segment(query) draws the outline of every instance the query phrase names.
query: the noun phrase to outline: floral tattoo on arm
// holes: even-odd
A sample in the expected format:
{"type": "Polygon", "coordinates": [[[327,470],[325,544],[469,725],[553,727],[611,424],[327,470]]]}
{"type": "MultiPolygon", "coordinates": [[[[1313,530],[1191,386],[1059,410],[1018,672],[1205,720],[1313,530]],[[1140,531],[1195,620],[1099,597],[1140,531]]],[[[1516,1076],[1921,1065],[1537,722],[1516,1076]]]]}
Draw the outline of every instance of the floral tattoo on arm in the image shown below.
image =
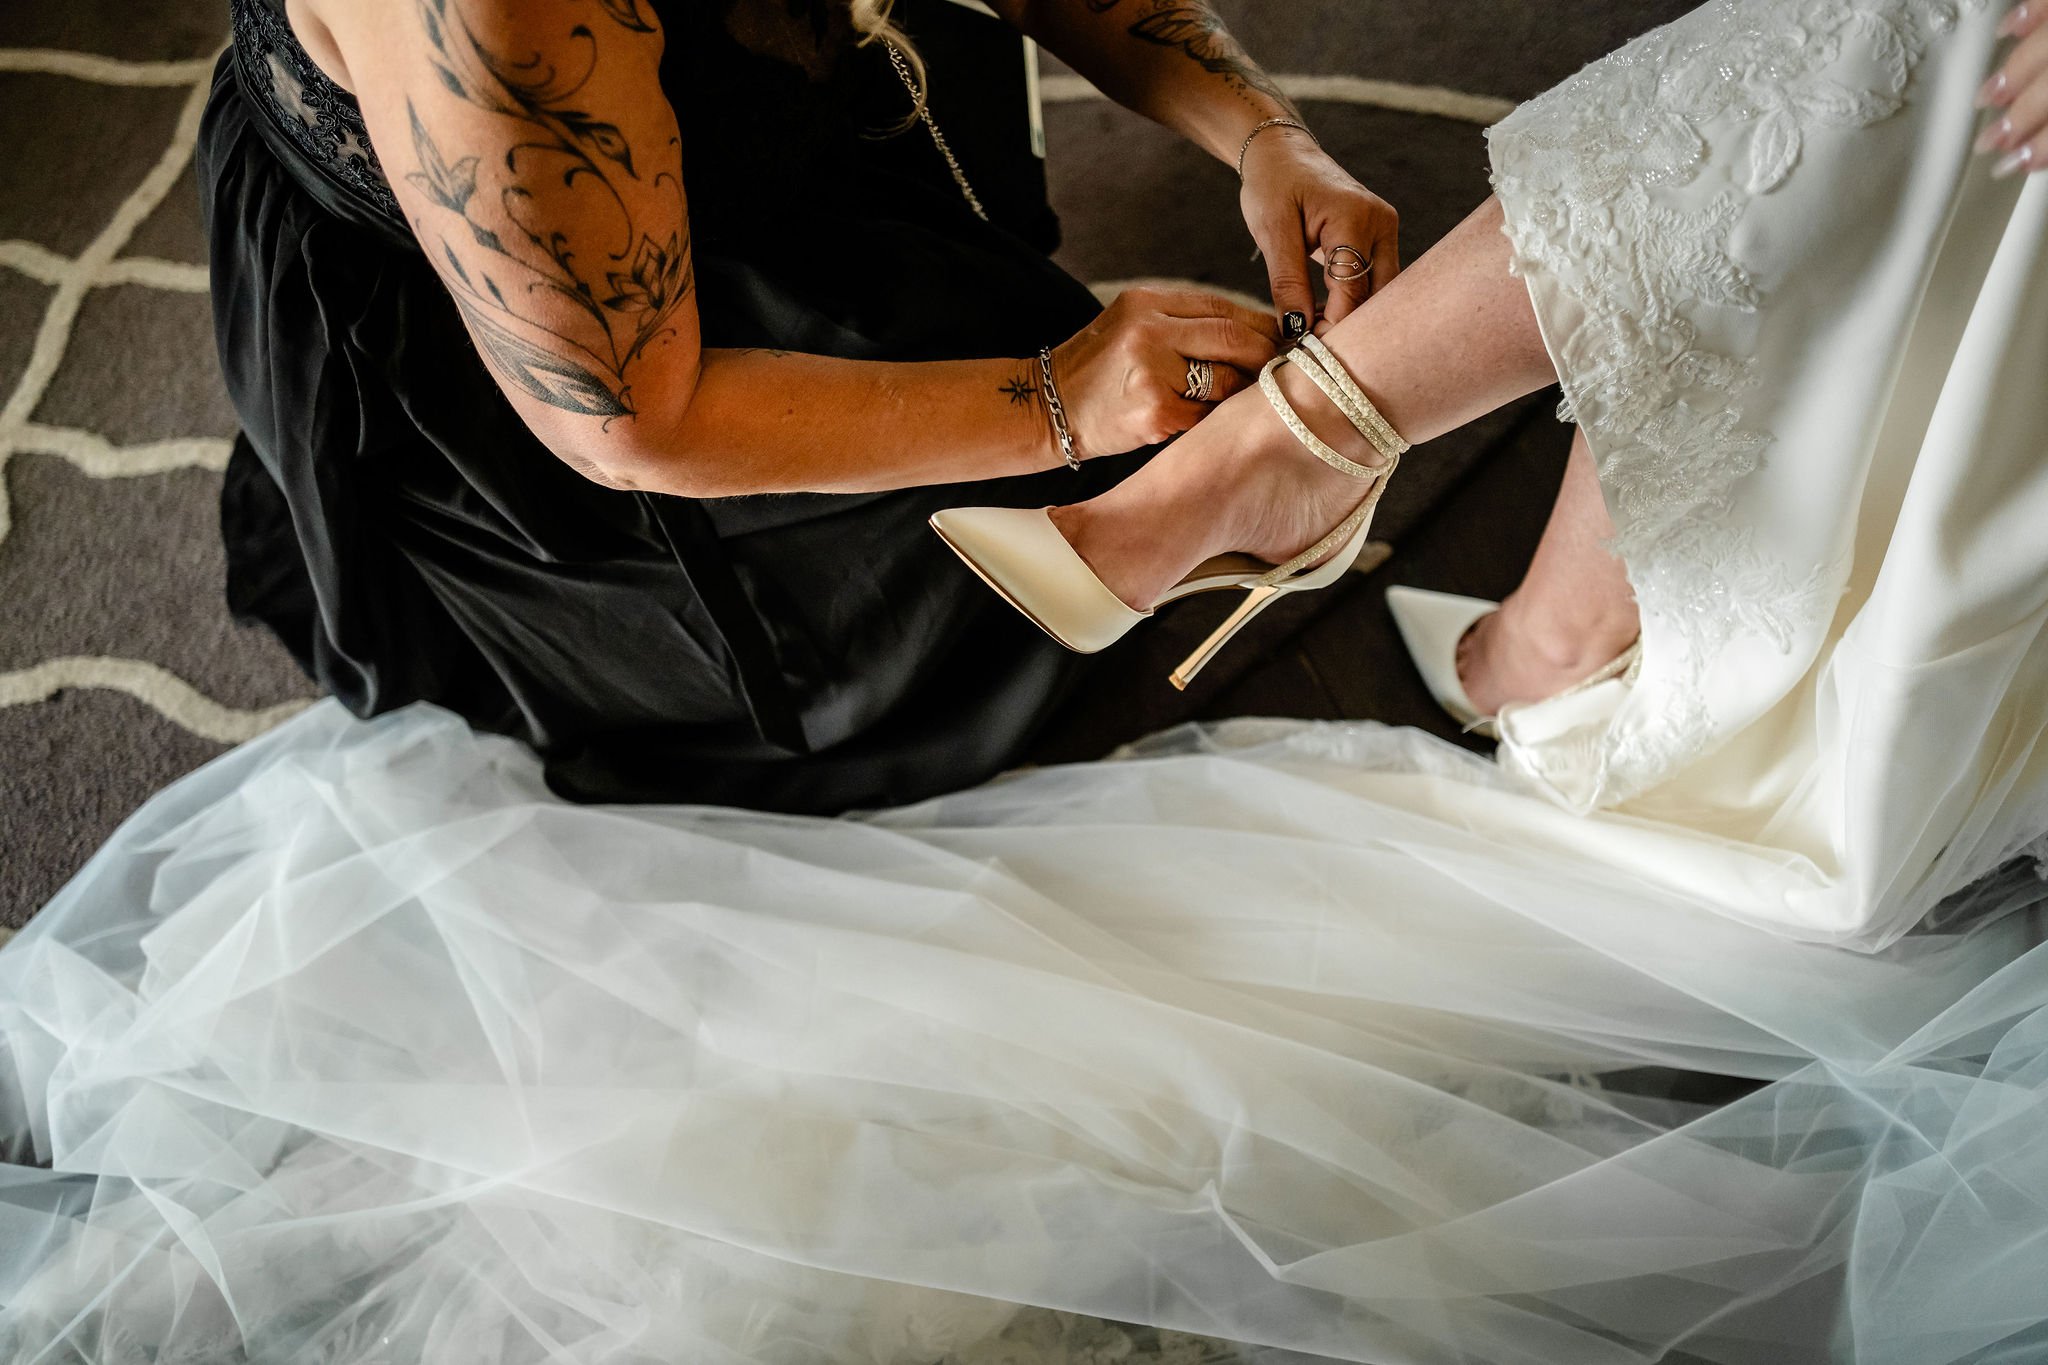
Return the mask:
{"type": "MultiPolygon", "coordinates": [[[[462,12],[462,0],[416,0],[435,76],[450,94],[505,121],[515,140],[468,154],[446,154],[413,101],[406,103],[418,168],[405,177],[439,214],[413,222],[416,232],[437,263],[481,351],[510,386],[552,407],[609,421],[635,416],[631,371],[656,342],[675,335],[675,314],[694,295],[695,277],[675,138],[653,158],[641,155],[617,125],[590,112],[587,95],[607,47],[589,24],[566,18],[564,36],[545,50],[507,54],[482,40],[462,12]],[[548,206],[574,205],[574,214],[550,214],[548,206]]],[[[637,0],[596,0],[615,42],[659,35],[637,0]]]]}
{"type": "MultiPolygon", "coordinates": [[[[1225,82],[1238,95],[1256,104],[1261,97],[1298,117],[1298,111],[1278,84],[1256,65],[1204,0],[1139,0],[1145,12],[1126,29],[1130,37],[1157,47],[1175,50],[1225,82]]],[[[1091,13],[1107,14],[1120,8],[1126,0],[1084,0],[1091,13]]]]}

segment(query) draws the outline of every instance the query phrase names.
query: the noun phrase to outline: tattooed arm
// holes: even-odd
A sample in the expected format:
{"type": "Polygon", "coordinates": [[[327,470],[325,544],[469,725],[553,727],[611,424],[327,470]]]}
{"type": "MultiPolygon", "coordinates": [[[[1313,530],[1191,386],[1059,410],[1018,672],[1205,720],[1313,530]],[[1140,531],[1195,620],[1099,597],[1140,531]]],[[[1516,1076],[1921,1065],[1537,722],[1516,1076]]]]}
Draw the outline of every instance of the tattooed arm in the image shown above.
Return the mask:
{"type": "Polygon", "coordinates": [[[997,10],[1120,103],[1172,128],[1233,167],[1244,135],[1258,122],[1274,117],[1302,118],[1279,85],[1252,60],[1205,0],[997,0],[997,10]]]}
{"type": "Polygon", "coordinates": [[[1266,258],[1277,313],[1317,317],[1308,264],[1338,246],[1350,246],[1372,262],[1372,274],[1345,279],[1343,268],[1329,273],[1329,321],[1338,320],[1399,270],[1396,216],[1393,209],[1342,171],[1305,132],[1277,127],[1261,132],[1247,149],[1245,139],[1262,121],[1279,118],[1306,121],[1277,83],[1254,62],[1205,0],[994,0],[997,10],[1119,102],[1177,131],[1235,169],[1241,149],[1246,153],[1242,204],[1250,230],[1266,258]]]}
{"type": "MultiPolygon", "coordinates": [[[[480,355],[528,427],[563,460],[605,485],[704,497],[780,491],[858,491],[1031,472],[1060,462],[1043,406],[1035,358],[889,364],[702,347],[679,131],[657,76],[665,36],[641,0],[293,0],[292,17],[356,95],[414,234],[457,305],[480,355]]],[[[1060,385],[1089,453],[1118,453],[1174,434],[1199,416],[1167,402],[1186,370],[1164,326],[1167,310],[1129,305],[1111,321],[1118,348],[1085,347],[1088,333],[1059,348],[1060,385]]],[[[1243,321],[1208,320],[1255,336],[1243,321]]]]}

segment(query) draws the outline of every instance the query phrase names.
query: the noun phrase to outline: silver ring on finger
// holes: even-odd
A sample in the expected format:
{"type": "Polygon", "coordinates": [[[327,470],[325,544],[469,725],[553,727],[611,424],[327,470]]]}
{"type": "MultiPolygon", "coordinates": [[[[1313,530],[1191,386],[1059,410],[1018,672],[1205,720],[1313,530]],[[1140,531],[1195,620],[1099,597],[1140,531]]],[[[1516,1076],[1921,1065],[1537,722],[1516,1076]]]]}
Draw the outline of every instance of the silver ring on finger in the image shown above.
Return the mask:
{"type": "Polygon", "coordinates": [[[1188,362],[1185,396],[1192,401],[1208,402],[1214,393],[1215,381],[1215,366],[1212,361],[1201,359],[1192,359],[1188,362]]]}
{"type": "Polygon", "coordinates": [[[1326,258],[1326,273],[1329,279],[1340,282],[1347,282],[1372,275],[1372,263],[1356,248],[1346,245],[1339,245],[1329,249],[1326,258]]]}

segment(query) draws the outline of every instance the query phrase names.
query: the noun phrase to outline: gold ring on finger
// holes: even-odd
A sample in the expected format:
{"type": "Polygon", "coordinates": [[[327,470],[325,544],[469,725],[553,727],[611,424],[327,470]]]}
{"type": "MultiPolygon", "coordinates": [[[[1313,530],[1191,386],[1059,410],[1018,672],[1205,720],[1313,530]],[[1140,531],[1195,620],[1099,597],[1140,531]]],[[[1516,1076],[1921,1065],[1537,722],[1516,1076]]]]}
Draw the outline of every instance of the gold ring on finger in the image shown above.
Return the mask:
{"type": "Polygon", "coordinates": [[[1326,273],[1329,279],[1340,282],[1349,282],[1372,274],[1372,264],[1360,251],[1348,245],[1339,245],[1329,249],[1326,259],[1326,273]]]}
{"type": "Polygon", "coordinates": [[[1188,364],[1185,397],[1200,403],[1209,401],[1214,392],[1215,376],[1214,362],[1202,359],[1191,359],[1188,364]]]}

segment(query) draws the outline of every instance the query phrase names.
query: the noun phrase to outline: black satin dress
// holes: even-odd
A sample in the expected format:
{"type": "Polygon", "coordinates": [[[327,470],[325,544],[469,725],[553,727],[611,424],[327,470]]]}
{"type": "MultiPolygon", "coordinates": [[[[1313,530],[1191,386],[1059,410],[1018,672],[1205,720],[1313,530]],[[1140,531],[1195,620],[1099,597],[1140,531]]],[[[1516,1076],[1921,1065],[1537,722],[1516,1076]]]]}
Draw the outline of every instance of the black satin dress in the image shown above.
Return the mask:
{"type": "MultiPolygon", "coordinates": [[[[231,607],[273,629],[323,687],[365,717],[425,699],[536,747],[558,792],[579,800],[687,800],[812,812],[894,803],[977,782],[1011,762],[1080,667],[976,581],[924,524],[931,510],[963,503],[1038,505],[1082,498],[1131,468],[1128,461],[1093,461],[1086,471],[867,495],[762,496],[704,501],[602,488],[576,474],[531,436],[497,387],[401,218],[355,107],[299,50],[276,0],[235,0],[236,42],[220,68],[200,147],[219,353],[243,427],[222,495],[231,607]]],[[[1056,230],[1025,130],[1022,68],[1014,32],[941,0],[899,10],[930,67],[932,108],[994,222],[975,218],[922,129],[877,139],[908,112],[909,97],[880,49],[853,47],[824,0],[746,0],[808,15],[820,47],[806,63],[751,50],[719,0],[655,2],[669,33],[663,80],[680,122],[706,346],[761,346],[875,361],[1030,355],[1084,327],[1098,304],[1047,258],[1056,230]]]]}

